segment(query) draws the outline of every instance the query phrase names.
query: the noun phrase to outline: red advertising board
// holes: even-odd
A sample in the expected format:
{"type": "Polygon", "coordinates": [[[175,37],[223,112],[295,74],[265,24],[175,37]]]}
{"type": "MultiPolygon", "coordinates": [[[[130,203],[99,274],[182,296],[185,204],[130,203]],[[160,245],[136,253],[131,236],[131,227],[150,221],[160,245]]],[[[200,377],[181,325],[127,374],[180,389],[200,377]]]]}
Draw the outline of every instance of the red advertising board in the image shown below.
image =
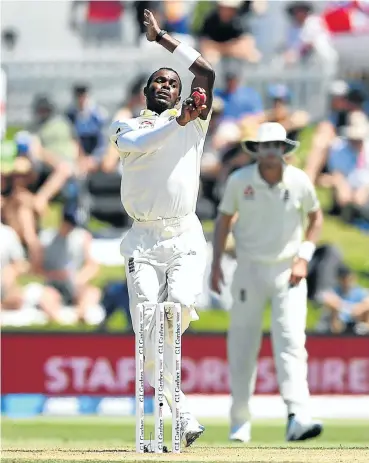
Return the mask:
{"type": "MultiPolygon", "coordinates": [[[[132,336],[127,336],[44,334],[4,334],[2,338],[2,394],[13,393],[44,393],[50,395],[98,395],[105,396],[134,395],[135,372],[134,351],[134,340],[132,336]]],[[[369,337],[317,337],[308,337],[307,346],[309,354],[309,382],[311,394],[369,394],[369,337]]],[[[183,338],[183,357],[182,361],[183,373],[182,388],[186,393],[207,394],[220,394],[229,392],[228,364],[226,358],[226,340],[224,336],[210,335],[202,336],[188,335],[183,338]]],[[[259,358],[256,390],[257,394],[273,394],[278,392],[270,341],[269,337],[264,337],[259,358]]]]}

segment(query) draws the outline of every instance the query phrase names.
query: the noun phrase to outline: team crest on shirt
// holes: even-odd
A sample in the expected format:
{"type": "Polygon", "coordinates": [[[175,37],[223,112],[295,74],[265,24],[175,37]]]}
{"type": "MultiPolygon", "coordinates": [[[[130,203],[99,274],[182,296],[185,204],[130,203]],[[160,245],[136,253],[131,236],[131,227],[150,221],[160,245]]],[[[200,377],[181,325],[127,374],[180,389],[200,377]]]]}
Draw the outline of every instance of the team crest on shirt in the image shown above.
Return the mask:
{"type": "Polygon", "coordinates": [[[139,129],[149,128],[154,127],[155,123],[154,121],[146,119],[146,120],[141,121],[139,125],[139,129]]]}
{"type": "Polygon", "coordinates": [[[244,191],[244,198],[247,200],[253,200],[255,196],[255,193],[253,187],[249,185],[249,186],[246,187],[244,191]]]}

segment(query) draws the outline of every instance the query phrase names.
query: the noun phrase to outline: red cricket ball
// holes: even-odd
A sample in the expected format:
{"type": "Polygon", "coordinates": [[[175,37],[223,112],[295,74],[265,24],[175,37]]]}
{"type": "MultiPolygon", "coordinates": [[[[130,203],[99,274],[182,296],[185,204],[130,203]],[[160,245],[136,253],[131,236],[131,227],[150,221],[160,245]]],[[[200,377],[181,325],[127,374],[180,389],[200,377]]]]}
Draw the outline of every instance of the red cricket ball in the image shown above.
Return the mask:
{"type": "Polygon", "coordinates": [[[206,102],[206,93],[200,93],[199,91],[195,90],[191,95],[191,97],[193,100],[196,107],[198,107],[204,105],[206,102]]]}

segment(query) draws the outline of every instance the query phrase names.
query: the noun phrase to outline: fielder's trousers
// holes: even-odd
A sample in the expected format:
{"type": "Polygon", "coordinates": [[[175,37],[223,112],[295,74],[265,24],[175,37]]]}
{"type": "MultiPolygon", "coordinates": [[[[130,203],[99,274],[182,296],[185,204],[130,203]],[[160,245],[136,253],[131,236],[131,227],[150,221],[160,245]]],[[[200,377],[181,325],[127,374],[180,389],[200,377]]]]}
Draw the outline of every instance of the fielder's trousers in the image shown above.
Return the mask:
{"type": "Polygon", "coordinates": [[[262,335],[262,322],[264,309],[268,301],[272,302],[272,341],[278,382],[281,395],[287,407],[288,413],[303,414],[308,414],[309,391],[307,381],[307,353],[305,349],[305,333],[307,306],[307,294],[306,281],[302,280],[297,287],[289,288],[292,261],[288,261],[274,264],[239,261],[234,277],[232,290],[233,300],[233,306],[230,313],[231,319],[228,337],[228,353],[230,368],[230,381],[232,397],[231,416],[232,427],[241,425],[250,419],[249,402],[254,391],[256,376],[257,361],[262,335]]]}

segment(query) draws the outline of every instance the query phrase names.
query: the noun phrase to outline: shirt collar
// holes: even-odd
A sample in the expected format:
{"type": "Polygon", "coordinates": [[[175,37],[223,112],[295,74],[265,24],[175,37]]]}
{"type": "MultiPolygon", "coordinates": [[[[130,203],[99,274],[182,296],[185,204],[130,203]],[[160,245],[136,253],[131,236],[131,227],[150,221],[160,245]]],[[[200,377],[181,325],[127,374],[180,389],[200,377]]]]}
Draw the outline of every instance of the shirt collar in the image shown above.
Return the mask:
{"type": "MultiPolygon", "coordinates": [[[[258,163],[255,164],[254,177],[254,182],[256,186],[268,187],[268,188],[272,187],[261,177],[259,170],[258,163]]],[[[275,185],[275,187],[281,190],[285,189],[286,187],[287,180],[288,174],[289,168],[288,170],[288,165],[284,164],[283,165],[283,170],[282,179],[279,183],[275,185]]]]}
{"type": "Polygon", "coordinates": [[[155,112],[148,109],[145,109],[140,112],[140,116],[148,118],[151,117],[168,118],[173,116],[177,117],[179,113],[177,109],[173,108],[165,111],[159,115],[159,114],[155,112]]]}

